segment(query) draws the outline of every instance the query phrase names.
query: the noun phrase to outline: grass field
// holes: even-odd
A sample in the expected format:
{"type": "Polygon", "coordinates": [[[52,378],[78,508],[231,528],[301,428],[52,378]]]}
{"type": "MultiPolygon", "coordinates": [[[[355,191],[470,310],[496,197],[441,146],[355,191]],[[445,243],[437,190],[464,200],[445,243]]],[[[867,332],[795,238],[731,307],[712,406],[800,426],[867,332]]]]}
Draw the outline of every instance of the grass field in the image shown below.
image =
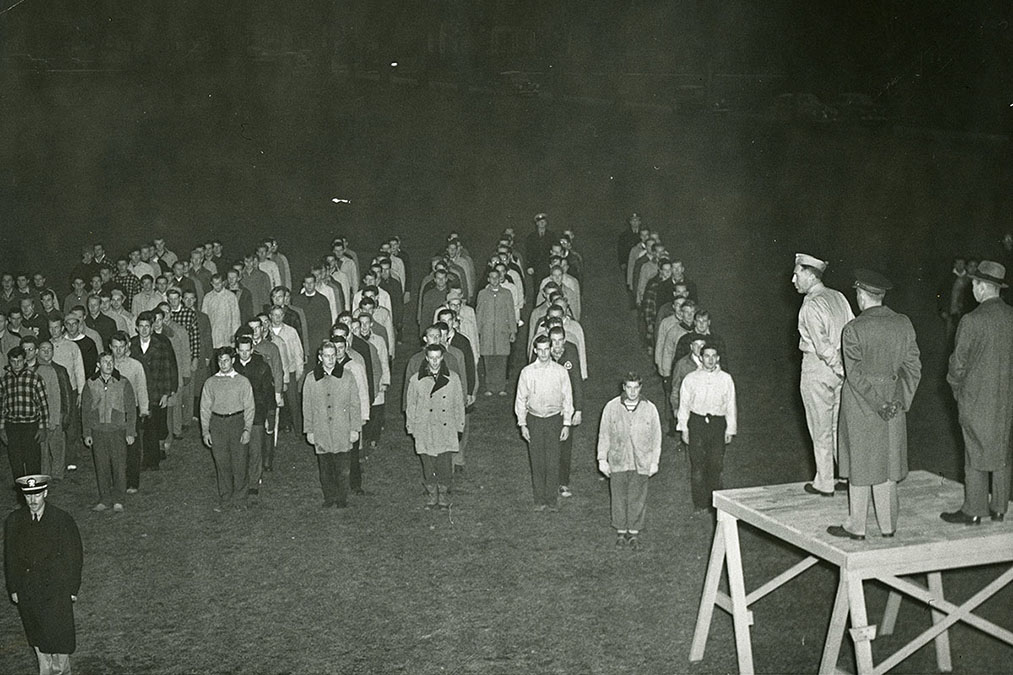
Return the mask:
{"type": "MultiPolygon", "coordinates": [[[[175,446],[161,473],[146,473],[123,515],[90,513],[96,492],[90,462],[50,492],[52,500],[76,515],[86,548],[74,671],[84,673],[611,673],[732,672],[736,667],[730,619],[717,618],[704,662],[690,665],[687,657],[713,526],[709,516],[691,516],[687,460],[666,440],[659,474],[651,481],[646,549],[635,554],[613,550],[606,486],[593,462],[598,415],[628,368],[649,372],[614,264],[614,240],[627,214],[636,208],[684,261],[726,342],[739,396],[740,434],[729,450],[724,481],[729,488],[810,478],[811,462],[797,390],[797,298],[789,283],[792,254],[801,249],[832,260],[827,283],[844,289],[853,266],[877,267],[899,286],[886,302],[913,318],[923,353],[924,377],[910,419],[911,465],[959,478],[959,454],[943,381],[942,331],[934,314],[934,291],[954,252],[990,255],[1006,223],[1011,202],[1009,147],[885,131],[769,128],[744,118],[687,118],[623,110],[574,109],[533,101],[366,89],[344,82],[325,92],[275,78],[253,86],[256,96],[232,98],[209,80],[166,91],[152,82],[18,82],[0,104],[13,128],[0,153],[4,215],[2,266],[57,271],[73,262],[77,245],[99,239],[117,251],[162,228],[174,249],[217,235],[234,254],[255,237],[275,233],[299,268],[337,232],[347,233],[361,254],[390,232],[401,233],[417,265],[452,228],[480,258],[506,225],[525,233],[535,211],[548,211],[554,226],[572,228],[589,266],[584,287],[590,368],[586,413],[575,445],[573,496],[556,514],[533,514],[526,455],[507,400],[480,400],[472,422],[472,449],[450,513],[424,511],[419,467],[392,400],[383,444],[365,463],[365,486],[376,495],[357,498],[346,512],[323,511],[311,449],[290,435],[282,440],[276,472],[266,475],[259,506],[247,512],[215,514],[213,464],[193,431],[175,446]],[[329,202],[333,196],[353,201],[341,211],[329,202]]],[[[831,569],[821,566],[755,607],[754,655],[763,672],[812,672],[818,663],[836,581],[831,569]]],[[[1006,650],[970,628],[953,629],[955,673],[1001,672],[1006,650]]],[[[747,584],[756,585],[801,556],[751,532],[743,537],[747,584]]],[[[0,613],[0,673],[30,672],[34,664],[13,605],[0,613]]],[[[876,654],[885,654],[929,625],[928,613],[906,603],[896,635],[876,642],[876,654]]],[[[995,571],[982,569],[947,575],[947,593],[964,598],[995,571]]],[[[1003,624],[1013,606],[1009,587],[981,611],[1003,624]]],[[[932,650],[921,650],[896,672],[934,671],[932,650]]],[[[884,590],[869,592],[872,617],[883,607],[884,590]]],[[[660,403],[660,383],[648,377],[645,395],[660,403]]],[[[394,369],[398,379],[410,349],[405,346],[394,369]]]]}

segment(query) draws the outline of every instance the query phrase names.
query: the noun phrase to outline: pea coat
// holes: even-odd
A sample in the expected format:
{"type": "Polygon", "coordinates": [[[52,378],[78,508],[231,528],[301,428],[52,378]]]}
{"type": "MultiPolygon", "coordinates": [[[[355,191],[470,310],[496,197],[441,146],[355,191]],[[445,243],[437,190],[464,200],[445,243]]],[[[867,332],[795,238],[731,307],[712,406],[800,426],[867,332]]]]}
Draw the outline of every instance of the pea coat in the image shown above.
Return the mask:
{"type": "Polygon", "coordinates": [[[44,653],[69,654],[75,652],[76,644],[72,596],[78,594],[80,588],[83,552],[79,530],[70,514],[46,502],[41,521],[34,524],[29,508],[20,508],[11,513],[5,521],[4,566],[8,594],[17,593],[19,614],[29,643],[44,653]]]}
{"type": "Polygon", "coordinates": [[[883,305],[868,308],[845,325],[842,332],[842,352],[845,371],[839,423],[839,463],[841,474],[857,487],[902,480],[908,473],[906,417],[921,378],[920,355],[913,326],[908,318],[883,305]],[[883,420],[877,412],[882,405],[898,401],[902,404],[900,411],[889,421],[883,420]]]}
{"type": "Polygon", "coordinates": [[[516,335],[517,325],[513,301],[510,291],[501,287],[495,292],[488,287],[479,291],[476,309],[481,356],[508,356],[511,352],[512,342],[516,335]]]}
{"type": "Polygon", "coordinates": [[[992,298],[985,301],[961,319],[957,329],[954,350],[950,357],[947,381],[951,386],[957,403],[959,421],[964,432],[965,450],[972,469],[995,472],[1010,463],[1010,437],[1013,420],[1013,309],[999,298],[992,298]]]}
{"type": "Polygon", "coordinates": [[[408,386],[406,412],[406,429],[415,440],[416,453],[433,456],[445,453],[459,451],[459,434],[463,432],[465,423],[465,412],[463,388],[459,376],[442,363],[440,373],[435,378],[428,373],[428,364],[422,363],[422,370],[411,375],[408,386]]]}

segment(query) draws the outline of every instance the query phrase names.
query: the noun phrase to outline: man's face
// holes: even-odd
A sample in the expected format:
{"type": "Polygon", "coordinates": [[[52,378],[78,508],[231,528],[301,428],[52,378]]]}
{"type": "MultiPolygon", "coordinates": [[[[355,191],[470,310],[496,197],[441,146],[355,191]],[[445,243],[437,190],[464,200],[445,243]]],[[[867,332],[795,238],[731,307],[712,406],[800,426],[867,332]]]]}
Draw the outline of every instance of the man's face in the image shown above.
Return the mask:
{"type": "Polygon", "coordinates": [[[320,354],[320,361],[325,370],[331,371],[336,366],[337,360],[337,350],[332,346],[328,346],[321,349],[320,354]]]}
{"type": "Polygon", "coordinates": [[[182,262],[178,261],[172,265],[173,274],[175,278],[182,278],[185,273],[185,266],[182,262]]]}
{"type": "Polygon", "coordinates": [[[178,292],[171,292],[167,294],[167,301],[171,312],[181,309],[182,298],[178,292]]]}
{"type": "Polygon", "coordinates": [[[146,276],[146,277],[141,280],[142,290],[147,293],[150,293],[153,289],[154,286],[152,278],[146,276]]]}
{"type": "Polygon", "coordinates": [[[168,288],[168,281],[164,276],[159,276],[155,282],[155,286],[158,291],[164,295],[168,288]]]}
{"type": "Polygon", "coordinates": [[[152,240],[156,251],[160,253],[165,250],[165,244],[164,239],[159,238],[152,240]]]}
{"type": "Polygon", "coordinates": [[[111,311],[111,301],[110,297],[106,296],[101,296],[99,299],[99,311],[105,313],[111,311]]]}
{"type": "Polygon", "coordinates": [[[237,288],[239,284],[239,272],[234,269],[230,269],[227,274],[228,284],[229,288],[237,288]]]}
{"type": "Polygon", "coordinates": [[[34,343],[26,342],[21,345],[24,350],[26,354],[25,359],[27,363],[33,363],[36,361],[38,354],[38,348],[34,343]]]}
{"type": "Polygon", "coordinates": [[[229,374],[233,368],[233,358],[231,354],[227,353],[221,353],[218,357],[217,362],[220,372],[224,374],[229,374]]]}
{"type": "Polygon", "coordinates": [[[710,316],[702,315],[696,315],[694,319],[694,327],[697,332],[703,333],[707,333],[711,324],[710,316]]]}
{"type": "Polygon", "coordinates": [[[357,322],[358,322],[360,335],[364,337],[369,337],[371,334],[372,317],[367,314],[363,314],[358,317],[357,322]]]}
{"type": "Polygon", "coordinates": [[[704,344],[705,344],[705,340],[701,339],[695,339],[690,344],[690,348],[693,354],[699,358],[701,355],[701,350],[704,344]]]}
{"type": "Polygon", "coordinates": [[[430,328],[426,330],[424,338],[427,345],[434,344],[440,344],[441,335],[439,329],[434,328],[430,328]]]}
{"type": "Polygon", "coordinates": [[[110,377],[115,367],[114,358],[112,355],[107,354],[100,357],[99,364],[99,370],[102,375],[106,377],[110,377]]]}
{"type": "Polygon", "coordinates": [[[40,363],[49,364],[53,362],[54,349],[50,341],[45,341],[40,343],[38,351],[38,359],[40,363]]]}
{"type": "Polygon", "coordinates": [[[196,305],[196,294],[192,292],[184,292],[183,297],[183,305],[189,309],[193,309],[196,305]]]}
{"type": "Polygon", "coordinates": [[[237,346],[237,351],[240,361],[244,362],[248,362],[252,356],[253,352],[253,347],[252,343],[246,342],[240,342],[237,346]]]}
{"type": "Polygon", "coordinates": [[[9,358],[9,365],[12,371],[16,373],[21,371],[25,367],[26,361],[26,357],[22,355],[9,358]]]}
{"type": "Polygon", "coordinates": [[[33,283],[36,289],[40,289],[45,288],[46,283],[46,279],[43,275],[39,273],[35,273],[33,276],[33,283]]]}
{"type": "Polygon", "coordinates": [[[141,255],[139,250],[135,250],[128,253],[129,257],[130,263],[135,265],[141,261],[141,255]]]}
{"type": "Polygon", "coordinates": [[[336,362],[344,361],[347,351],[347,346],[346,342],[342,341],[334,342],[336,358],[336,362]]]}
{"type": "Polygon", "coordinates": [[[680,320],[683,325],[690,325],[694,324],[695,312],[695,307],[688,305],[684,305],[679,311],[680,320]]]}
{"type": "Polygon", "coordinates": [[[121,291],[117,290],[114,290],[110,297],[110,300],[112,308],[118,311],[122,309],[124,297],[121,291]]]}
{"type": "Polygon", "coordinates": [[[317,281],[315,277],[316,276],[308,275],[303,279],[303,288],[307,294],[311,294],[315,292],[316,285],[317,281]]]}
{"type": "Polygon", "coordinates": [[[258,260],[262,262],[266,260],[267,256],[268,250],[266,246],[261,245],[257,247],[256,252],[258,260]]]}
{"type": "Polygon", "coordinates": [[[203,251],[204,249],[204,257],[209,259],[213,254],[213,244],[209,242],[204,244],[203,251]]]}
{"type": "Polygon", "coordinates": [[[63,335],[64,331],[63,321],[60,319],[57,319],[49,321],[48,326],[51,337],[56,338],[63,335]]]}
{"type": "Polygon", "coordinates": [[[446,287],[447,283],[447,276],[446,272],[437,272],[435,275],[434,280],[437,288],[442,290],[446,287]]]}
{"type": "Polygon", "coordinates": [[[72,287],[75,294],[80,295],[84,294],[85,288],[85,283],[83,279],[79,278],[75,278],[72,283],[72,287]]]}
{"type": "Polygon", "coordinates": [[[447,304],[449,308],[455,312],[455,316],[459,314],[463,304],[463,300],[458,298],[454,298],[456,299],[449,300],[447,304]]]}
{"type": "Polygon", "coordinates": [[[958,273],[966,271],[966,260],[957,258],[954,261],[953,267],[958,273]]]}
{"type": "Polygon", "coordinates": [[[16,284],[19,289],[23,290],[27,290],[29,286],[29,278],[25,275],[18,275],[16,278],[16,284]]]}
{"type": "Polygon", "coordinates": [[[553,269],[550,273],[550,278],[557,284],[562,288],[563,274],[561,268],[553,268],[553,269]]]}
{"type": "Polygon", "coordinates": [[[501,282],[501,277],[498,271],[493,270],[489,272],[487,277],[489,286],[495,289],[499,289],[501,282]]]}
{"type": "Polygon", "coordinates": [[[87,303],[88,312],[93,316],[99,314],[101,310],[101,301],[98,297],[94,296],[89,296],[87,303]]]}
{"type": "Polygon", "coordinates": [[[129,352],[128,345],[125,341],[114,339],[111,342],[111,350],[116,360],[120,360],[127,356],[129,352]]]}
{"type": "Polygon", "coordinates": [[[45,499],[48,493],[48,490],[44,490],[40,492],[29,494],[24,494],[26,504],[32,514],[37,514],[41,512],[45,503],[45,499]]]}
{"type": "Polygon", "coordinates": [[[443,360],[443,352],[436,350],[427,350],[425,353],[425,357],[429,368],[431,372],[436,372],[438,371],[443,360]]]}
{"type": "Polygon", "coordinates": [[[565,346],[565,335],[555,334],[550,333],[550,350],[557,353],[561,353],[565,346]]]}
{"type": "Polygon", "coordinates": [[[191,264],[194,269],[198,269],[203,263],[204,254],[203,249],[194,249],[191,253],[190,258],[191,264]]]}
{"type": "Polygon", "coordinates": [[[251,321],[247,324],[250,328],[255,342],[259,343],[263,338],[263,333],[264,327],[259,319],[251,321]]]}
{"type": "Polygon", "coordinates": [[[146,339],[150,338],[153,329],[152,324],[149,320],[142,320],[137,322],[136,326],[138,334],[142,339],[146,339]]]}
{"type": "Polygon", "coordinates": [[[0,286],[7,292],[11,291],[14,287],[14,279],[12,275],[8,274],[3,274],[0,278],[0,286]]]}
{"type": "Polygon", "coordinates": [[[536,221],[536,230],[539,235],[544,235],[547,227],[547,221],[543,219],[539,219],[541,220],[536,221]]]}
{"type": "Polygon", "coordinates": [[[26,298],[21,300],[20,305],[23,318],[31,318],[34,313],[34,302],[30,298],[26,298]]]}
{"type": "Polygon", "coordinates": [[[391,266],[385,263],[381,265],[380,270],[380,277],[384,280],[389,279],[391,274],[391,266]]]}
{"type": "Polygon", "coordinates": [[[683,277],[685,271],[684,268],[684,264],[681,262],[674,262],[672,265],[672,274],[673,278],[680,279],[683,277]]]}
{"type": "Polygon", "coordinates": [[[271,310],[270,315],[271,322],[273,327],[279,327],[283,325],[284,314],[284,310],[279,307],[276,307],[271,310]]]}
{"type": "Polygon", "coordinates": [[[219,242],[212,242],[212,254],[216,257],[222,256],[223,252],[223,245],[219,242]]]}
{"type": "Polygon", "coordinates": [[[704,369],[708,371],[715,371],[720,359],[717,352],[714,348],[707,348],[702,350],[701,357],[701,361],[704,369]]]}
{"type": "Polygon", "coordinates": [[[102,283],[105,283],[109,281],[113,278],[113,272],[107,267],[102,267],[99,272],[99,278],[102,283]]]}
{"type": "Polygon", "coordinates": [[[448,256],[452,258],[456,257],[458,254],[460,249],[457,242],[450,242],[447,246],[446,251],[448,256]]]}
{"type": "Polygon", "coordinates": [[[117,260],[116,265],[118,274],[123,275],[128,273],[128,265],[127,261],[123,260],[117,260]]]}
{"type": "Polygon", "coordinates": [[[153,312],[154,319],[152,325],[152,330],[158,333],[162,332],[164,325],[164,319],[163,315],[159,312],[153,312]]]}
{"type": "Polygon", "coordinates": [[[666,280],[672,277],[673,266],[671,264],[663,264],[659,269],[659,275],[662,280],[666,280]]]}
{"type": "Polygon", "coordinates": [[[793,270],[792,282],[798,293],[803,294],[807,292],[814,284],[815,278],[811,271],[801,265],[796,265],[793,270]]]}
{"type": "Polygon", "coordinates": [[[15,332],[20,332],[22,325],[22,315],[20,309],[12,309],[9,313],[9,328],[15,332]]]}
{"type": "Polygon", "coordinates": [[[140,258],[145,261],[150,260],[152,254],[152,250],[150,246],[143,246],[140,250],[140,258]]]}
{"type": "Polygon", "coordinates": [[[211,282],[213,290],[217,292],[223,290],[224,285],[223,280],[217,276],[212,278],[211,282]]]}
{"type": "Polygon", "coordinates": [[[637,401],[640,395],[642,386],[641,382],[632,381],[623,383],[623,390],[625,397],[628,401],[637,401]]]}
{"type": "Polygon", "coordinates": [[[73,314],[65,318],[64,323],[67,335],[72,338],[77,336],[80,328],[80,319],[75,315],[73,314]]]}
{"type": "Polygon", "coordinates": [[[551,341],[544,341],[535,345],[536,356],[538,361],[544,363],[549,361],[551,357],[551,341]]]}
{"type": "Polygon", "coordinates": [[[689,295],[688,287],[684,284],[676,284],[673,288],[673,298],[678,298],[683,300],[688,299],[689,295]]]}

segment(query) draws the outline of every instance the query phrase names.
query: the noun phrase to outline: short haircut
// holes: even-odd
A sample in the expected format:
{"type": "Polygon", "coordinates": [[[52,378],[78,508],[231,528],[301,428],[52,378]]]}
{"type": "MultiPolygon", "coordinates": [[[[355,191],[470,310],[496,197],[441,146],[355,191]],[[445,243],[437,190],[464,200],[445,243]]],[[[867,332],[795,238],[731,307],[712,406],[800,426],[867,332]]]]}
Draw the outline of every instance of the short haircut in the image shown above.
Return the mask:
{"type": "Polygon", "coordinates": [[[550,345],[551,341],[548,335],[543,334],[536,337],[533,342],[534,347],[545,346],[550,345]]]}
{"type": "Polygon", "coordinates": [[[143,311],[137,315],[135,321],[135,325],[139,325],[143,321],[148,323],[153,324],[155,320],[154,314],[150,311],[143,311]]]}
{"type": "Polygon", "coordinates": [[[252,332],[249,332],[249,327],[242,327],[237,334],[235,341],[237,347],[241,344],[247,344],[253,346],[253,341],[252,332]]]}
{"type": "Polygon", "coordinates": [[[438,352],[442,355],[446,351],[443,345],[439,343],[431,343],[426,345],[425,350],[426,353],[434,352],[438,352]]]}
{"type": "Polygon", "coordinates": [[[130,339],[128,335],[125,331],[119,330],[110,335],[110,344],[117,341],[121,342],[125,344],[129,344],[130,339]]]}
{"type": "Polygon", "coordinates": [[[20,340],[20,345],[23,346],[27,344],[31,344],[38,349],[39,341],[37,336],[33,334],[27,334],[29,335],[22,336],[20,340]]]}
{"type": "Polygon", "coordinates": [[[642,376],[637,372],[632,370],[627,372],[623,379],[623,383],[633,383],[642,384],[642,376]]]}
{"type": "Polygon", "coordinates": [[[716,342],[711,341],[707,341],[701,348],[701,354],[707,349],[713,350],[719,357],[721,354],[721,350],[716,342]]]}
{"type": "Polygon", "coordinates": [[[218,347],[215,351],[214,357],[216,362],[223,355],[228,355],[231,359],[235,360],[236,356],[236,351],[234,347],[228,345],[224,346],[218,347]]]}

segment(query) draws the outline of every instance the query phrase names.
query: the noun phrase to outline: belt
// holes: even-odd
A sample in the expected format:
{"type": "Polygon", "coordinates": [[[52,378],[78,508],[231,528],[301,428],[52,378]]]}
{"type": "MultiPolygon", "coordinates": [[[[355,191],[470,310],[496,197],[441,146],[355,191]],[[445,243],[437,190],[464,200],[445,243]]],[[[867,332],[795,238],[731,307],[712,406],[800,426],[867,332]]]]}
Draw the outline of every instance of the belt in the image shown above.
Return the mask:
{"type": "Polygon", "coordinates": [[[705,423],[708,424],[713,420],[724,420],[725,416],[721,415],[705,414],[703,415],[691,412],[691,417],[696,417],[704,420],[705,423]]]}
{"type": "Polygon", "coordinates": [[[243,414],[244,410],[241,410],[231,413],[224,414],[220,413],[212,412],[212,416],[220,418],[230,418],[239,415],[243,414]]]}

